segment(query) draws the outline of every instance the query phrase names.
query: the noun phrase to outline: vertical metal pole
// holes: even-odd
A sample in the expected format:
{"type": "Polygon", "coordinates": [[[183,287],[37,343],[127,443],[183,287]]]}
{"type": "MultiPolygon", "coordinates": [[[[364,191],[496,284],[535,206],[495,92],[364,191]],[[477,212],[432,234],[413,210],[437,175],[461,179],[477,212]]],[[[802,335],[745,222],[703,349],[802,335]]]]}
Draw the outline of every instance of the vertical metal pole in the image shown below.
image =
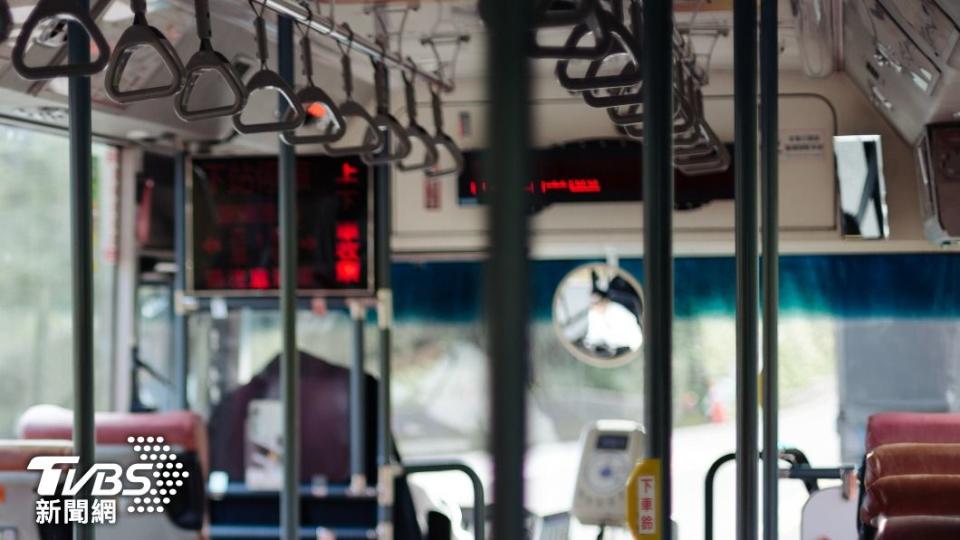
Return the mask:
{"type": "Polygon", "coordinates": [[[758,360],[758,300],[759,294],[758,243],[757,126],[757,15],[756,0],[735,0],[734,22],[735,150],[736,184],[736,282],[737,300],[736,341],[737,353],[737,526],[739,540],[757,540],[758,518],[757,491],[758,485],[758,398],[757,394],[758,360]]]}
{"type": "Polygon", "coordinates": [[[174,159],[175,172],[174,181],[174,234],[175,254],[177,265],[174,287],[173,353],[174,361],[174,379],[176,387],[175,406],[181,410],[188,410],[187,381],[189,367],[188,360],[189,349],[188,340],[188,315],[180,306],[186,287],[186,176],[187,157],[185,152],[178,151],[174,159]]]}
{"type": "Polygon", "coordinates": [[[351,460],[351,489],[356,492],[361,491],[367,487],[366,454],[367,443],[366,438],[366,380],[364,364],[365,352],[364,332],[366,320],[366,307],[360,302],[353,302],[349,305],[354,325],[354,333],[353,360],[350,373],[350,438],[351,460]]]}
{"type": "MultiPolygon", "coordinates": [[[[82,476],[93,465],[95,458],[95,406],[94,402],[93,305],[94,299],[92,225],[92,141],[91,86],[89,76],[69,77],[69,116],[71,212],[73,350],[74,401],[73,444],[79,458],[78,475],[82,476]]],[[[72,64],[88,64],[90,60],[89,36],[79,23],[70,22],[68,34],[68,62],[72,64]]],[[[94,540],[95,534],[93,525],[77,524],[74,529],[77,540],[94,540]]],[[[81,9],[89,11],[89,0],[78,0],[81,9]]]]}
{"type": "MultiPolygon", "coordinates": [[[[660,460],[662,478],[658,522],[664,530],[670,531],[671,503],[672,366],[673,272],[672,217],[674,202],[673,133],[673,24],[672,2],[647,2],[643,4],[644,13],[643,50],[650,52],[643,63],[644,77],[644,111],[648,111],[644,128],[648,136],[643,147],[644,241],[644,260],[646,309],[644,314],[646,335],[644,386],[648,457],[660,460]]],[[[671,538],[670,533],[664,533],[663,538],[671,538]]]]}
{"type": "Polygon", "coordinates": [[[523,186],[529,180],[530,166],[529,100],[530,96],[528,57],[526,53],[531,17],[530,2],[516,2],[512,0],[486,0],[485,12],[490,35],[488,42],[488,126],[486,176],[492,184],[488,218],[490,252],[486,270],[485,291],[490,364],[489,389],[492,409],[491,448],[494,464],[494,498],[497,507],[494,513],[492,539],[518,539],[527,537],[524,524],[524,463],[526,444],[526,400],[528,369],[528,204],[523,186]]]}
{"type": "Polygon", "coordinates": [[[779,79],[778,2],[769,1],[761,3],[760,61],[761,67],[760,95],[761,170],[762,225],[763,323],[763,408],[764,412],[763,435],[763,446],[766,457],[763,462],[764,508],[764,537],[769,540],[779,540],[778,515],[779,506],[778,379],[779,247],[778,243],[779,223],[778,217],[779,205],[778,133],[779,129],[779,79]]]}
{"type": "MultiPolygon", "coordinates": [[[[296,333],[298,242],[296,194],[295,148],[280,141],[279,146],[279,175],[280,256],[282,335],[281,392],[283,407],[283,430],[285,445],[284,451],[283,488],[281,499],[281,531],[283,540],[298,540],[300,521],[299,486],[300,456],[300,391],[299,387],[300,357],[297,345],[296,333]]],[[[284,16],[278,16],[278,73],[289,82],[294,83],[294,40],[292,20],[284,16]]],[[[282,117],[287,105],[281,96],[278,106],[282,117]]]]}
{"type": "MultiPolygon", "coordinates": [[[[379,342],[379,364],[380,378],[378,382],[378,442],[378,539],[391,540],[393,536],[394,498],[394,484],[397,473],[394,455],[394,446],[392,435],[391,375],[393,298],[391,280],[391,203],[391,179],[392,169],[390,165],[377,165],[374,170],[376,190],[376,251],[379,342]]],[[[384,133],[384,150],[392,144],[388,133],[384,133]]],[[[390,112],[384,103],[377,108],[379,113],[390,112]]],[[[386,83],[389,91],[389,77],[386,83]]]]}

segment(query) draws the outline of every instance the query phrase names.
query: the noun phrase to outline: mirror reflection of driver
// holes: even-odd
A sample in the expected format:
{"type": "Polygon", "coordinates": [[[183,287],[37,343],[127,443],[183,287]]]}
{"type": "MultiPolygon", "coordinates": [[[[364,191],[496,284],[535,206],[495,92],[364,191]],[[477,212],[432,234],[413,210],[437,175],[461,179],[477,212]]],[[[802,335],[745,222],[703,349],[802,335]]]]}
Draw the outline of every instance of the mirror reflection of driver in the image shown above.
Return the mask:
{"type": "Polygon", "coordinates": [[[637,350],[641,347],[643,340],[640,319],[642,310],[638,296],[628,282],[618,276],[611,280],[606,289],[601,288],[596,270],[591,270],[592,285],[591,298],[591,306],[588,312],[586,333],[580,342],[584,347],[604,356],[614,357],[637,350]]]}

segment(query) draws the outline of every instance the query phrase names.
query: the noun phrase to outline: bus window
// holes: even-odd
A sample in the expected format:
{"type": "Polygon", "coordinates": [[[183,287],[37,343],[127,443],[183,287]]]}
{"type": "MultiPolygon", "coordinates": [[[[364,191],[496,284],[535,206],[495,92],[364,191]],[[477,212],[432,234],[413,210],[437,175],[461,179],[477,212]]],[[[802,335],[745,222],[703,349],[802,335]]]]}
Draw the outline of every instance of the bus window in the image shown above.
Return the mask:
{"type": "MultiPolygon", "coordinates": [[[[0,124],[0,227],[4,232],[0,238],[0,324],[5,330],[0,346],[0,396],[0,437],[13,436],[18,416],[29,406],[42,403],[71,407],[73,394],[71,370],[72,345],[71,314],[68,143],[67,136],[0,124]]],[[[95,143],[93,159],[94,175],[94,243],[96,332],[95,341],[97,408],[110,408],[113,383],[109,329],[113,326],[112,294],[117,248],[113,216],[118,169],[116,148],[95,143]]]]}

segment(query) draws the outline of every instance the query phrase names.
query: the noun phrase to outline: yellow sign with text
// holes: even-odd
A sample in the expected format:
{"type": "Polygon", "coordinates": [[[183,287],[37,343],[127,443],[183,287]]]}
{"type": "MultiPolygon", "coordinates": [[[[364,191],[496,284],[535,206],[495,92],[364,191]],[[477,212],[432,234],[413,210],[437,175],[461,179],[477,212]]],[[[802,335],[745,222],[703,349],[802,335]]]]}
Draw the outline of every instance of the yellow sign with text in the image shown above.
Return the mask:
{"type": "Polygon", "coordinates": [[[659,522],[659,514],[662,495],[662,474],[661,461],[657,459],[648,459],[638,462],[629,477],[626,488],[626,496],[627,502],[626,517],[628,528],[635,540],[662,540],[665,524],[659,522]]]}

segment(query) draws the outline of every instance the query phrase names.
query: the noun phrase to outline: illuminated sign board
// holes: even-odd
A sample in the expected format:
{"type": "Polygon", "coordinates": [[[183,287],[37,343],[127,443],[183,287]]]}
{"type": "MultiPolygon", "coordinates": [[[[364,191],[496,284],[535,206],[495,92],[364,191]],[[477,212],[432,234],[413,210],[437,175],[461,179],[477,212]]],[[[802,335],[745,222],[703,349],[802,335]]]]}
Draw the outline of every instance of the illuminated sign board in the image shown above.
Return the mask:
{"type": "MultiPolygon", "coordinates": [[[[194,159],[188,182],[189,197],[188,220],[188,293],[200,296],[275,296],[280,286],[278,187],[278,163],[275,157],[225,157],[194,159]]],[[[298,156],[296,196],[298,220],[298,294],[306,296],[354,296],[371,294],[374,286],[371,211],[368,168],[357,158],[337,159],[325,156],[298,156]]]]}
{"type": "MultiPolygon", "coordinates": [[[[617,139],[578,142],[533,151],[533,178],[517,186],[527,191],[532,206],[539,208],[555,203],[642,202],[642,146],[637,142],[617,139]]],[[[714,200],[732,200],[734,196],[734,173],[732,165],[724,172],[690,176],[677,171],[675,175],[675,196],[677,209],[690,209],[700,207],[714,200]]],[[[483,174],[482,152],[465,152],[465,168],[458,179],[458,196],[461,205],[484,204],[490,184],[483,174]]]]}

